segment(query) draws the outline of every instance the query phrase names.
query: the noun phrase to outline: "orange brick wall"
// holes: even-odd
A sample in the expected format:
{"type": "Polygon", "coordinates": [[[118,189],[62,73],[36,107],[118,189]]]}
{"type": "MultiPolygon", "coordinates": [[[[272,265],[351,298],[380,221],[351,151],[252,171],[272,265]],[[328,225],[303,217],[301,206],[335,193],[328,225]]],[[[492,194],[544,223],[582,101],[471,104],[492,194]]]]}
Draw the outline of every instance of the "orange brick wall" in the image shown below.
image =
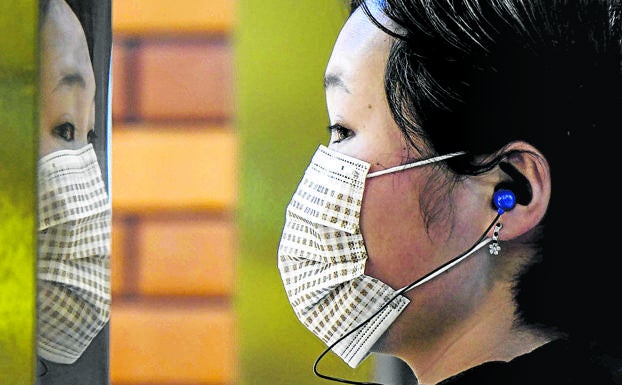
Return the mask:
{"type": "Polygon", "coordinates": [[[110,351],[111,385],[234,385],[237,377],[236,318],[233,305],[235,292],[236,224],[238,143],[234,126],[234,83],[232,38],[235,0],[113,0],[112,136],[111,161],[113,223],[112,287],[113,293],[110,351]]]}

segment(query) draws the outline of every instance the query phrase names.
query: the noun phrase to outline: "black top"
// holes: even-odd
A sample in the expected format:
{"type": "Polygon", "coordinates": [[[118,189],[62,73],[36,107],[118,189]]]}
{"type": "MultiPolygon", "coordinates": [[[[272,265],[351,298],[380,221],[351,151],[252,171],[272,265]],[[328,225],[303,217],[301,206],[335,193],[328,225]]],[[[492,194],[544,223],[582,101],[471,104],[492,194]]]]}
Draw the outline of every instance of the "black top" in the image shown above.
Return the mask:
{"type": "Polygon", "coordinates": [[[567,385],[571,384],[592,385],[617,385],[622,384],[622,359],[613,357],[589,348],[585,345],[573,343],[566,340],[556,340],[540,347],[531,352],[516,358],[508,362],[497,361],[485,363],[442,381],[437,385],[541,385],[567,385]]]}

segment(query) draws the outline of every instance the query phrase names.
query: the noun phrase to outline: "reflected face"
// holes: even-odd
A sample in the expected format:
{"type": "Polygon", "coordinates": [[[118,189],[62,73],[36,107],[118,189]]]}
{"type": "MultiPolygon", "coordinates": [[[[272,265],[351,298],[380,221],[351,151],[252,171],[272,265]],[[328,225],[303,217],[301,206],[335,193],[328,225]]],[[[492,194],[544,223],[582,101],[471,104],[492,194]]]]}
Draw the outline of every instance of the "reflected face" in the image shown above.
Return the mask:
{"type": "Polygon", "coordinates": [[[79,20],[64,0],[51,0],[41,31],[41,64],[40,97],[41,102],[40,137],[40,157],[55,151],[66,149],[77,149],[89,143],[93,135],[95,106],[95,79],[85,35],[79,20]]]}

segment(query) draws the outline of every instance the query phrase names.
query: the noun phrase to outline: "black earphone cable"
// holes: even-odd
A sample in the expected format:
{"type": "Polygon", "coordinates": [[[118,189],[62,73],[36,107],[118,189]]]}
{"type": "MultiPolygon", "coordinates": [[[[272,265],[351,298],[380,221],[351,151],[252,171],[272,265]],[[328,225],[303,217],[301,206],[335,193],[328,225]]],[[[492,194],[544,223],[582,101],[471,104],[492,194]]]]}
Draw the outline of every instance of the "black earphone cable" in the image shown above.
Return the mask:
{"type": "Polygon", "coordinates": [[[316,359],[313,366],[313,371],[316,376],[330,381],[356,385],[385,385],[375,382],[362,382],[353,380],[349,380],[320,373],[317,369],[317,367],[322,358],[335,346],[353,333],[369,322],[380,313],[399,296],[415,287],[426,282],[441,273],[453,264],[466,257],[482,243],[486,237],[486,235],[498,221],[503,212],[497,214],[493,220],[483,233],[481,237],[467,250],[436,268],[432,271],[408,285],[397,291],[394,296],[369,317],[358,325],[343,335],[324,350],[316,359]]]}

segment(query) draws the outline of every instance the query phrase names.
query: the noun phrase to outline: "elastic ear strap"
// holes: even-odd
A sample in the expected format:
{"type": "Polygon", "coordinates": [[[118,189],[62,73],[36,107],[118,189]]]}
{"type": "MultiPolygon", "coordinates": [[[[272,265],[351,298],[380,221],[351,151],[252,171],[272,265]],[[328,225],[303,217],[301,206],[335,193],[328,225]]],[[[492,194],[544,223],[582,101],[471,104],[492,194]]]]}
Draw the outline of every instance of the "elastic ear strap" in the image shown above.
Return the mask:
{"type": "Polygon", "coordinates": [[[461,151],[435,157],[411,163],[402,165],[395,166],[387,169],[374,172],[367,175],[367,178],[371,178],[382,175],[399,171],[411,168],[425,165],[437,162],[444,160],[461,155],[465,154],[465,152],[461,151]]]}

